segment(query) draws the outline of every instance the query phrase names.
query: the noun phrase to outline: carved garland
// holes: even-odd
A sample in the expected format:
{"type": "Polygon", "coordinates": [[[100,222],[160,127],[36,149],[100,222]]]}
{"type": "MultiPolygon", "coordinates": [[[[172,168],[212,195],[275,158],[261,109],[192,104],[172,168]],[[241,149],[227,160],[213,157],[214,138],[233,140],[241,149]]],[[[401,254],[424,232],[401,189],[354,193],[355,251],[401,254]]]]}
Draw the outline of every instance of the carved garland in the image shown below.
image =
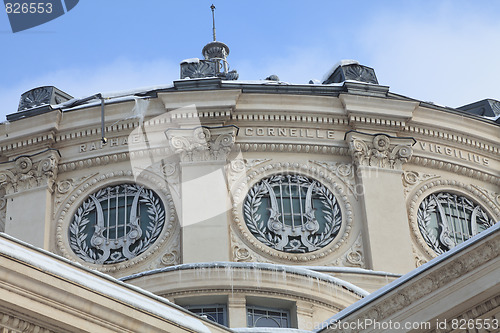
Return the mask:
{"type": "MultiPolygon", "coordinates": [[[[73,252],[68,230],[71,222],[75,214],[83,217],[85,213],[83,207],[81,212],[74,210],[75,204],[79,202],[93,192],[93,189],[99,186],[106,187],[107,184],[111,185],[120,182],[134,182],[133,174],[131,170],[125,171],[117,171],[104,174],[100,174],[90,177],[85,177],[83,183],[75,185],[72,191],[64,190],[65,196],[58,211],[55,215],[57,219],[56,232],[56,240],[58,249],[63,256],[71,260],[79,257],[73,252]]],[[[108,265],[98,265],[88,262],[84,262],[93,268],[105,272],[113,272],[118,270],[122,270],[142,262],[160,249],[166,247],[164,253],[169,253],[178,252],[178,243],[176,240],[180,234],[180,230],[179,223],[176,223],[176,217],[173,199],[162,179],[159,177],[150,173],[143,173],[138,177],[137,182],[143,183],[157,191],[165,205],[165,225],[153,245],[146,249],[136,257],[128,260],[108,265]]],[[[177,260],[166,260],[166,264],[177,260]]],[[[160,261],[161,265],[165,265],[164,261],[160,261]]],[[[74,229],[73,234],[78,230],[74,229]]]]}
{"type": "MultiPolygon", "coordinates": [[[[259,164],[258,168],[248,171],[247,175],[233,184],[232,189],[233,206],[232,210],[233,218],[236,227],[235,229],[239,235],[237,238],[241,239],[252,248],[257,251],[258,256],[272,260],[281,260],[285,262],[300,262],[323,259],[330,254],[335,252],[346,242],[350,235],[353,219],[353,210],[343,186],[338,183],[333,177],[336,177],[325,169],[316,165],[284,162],[286,163],[277,162],[273,163],[259,164]],[[335,196],[341,211],[343,224],[337,232],[334,226],[328,234],[338,232],[333,241],[322,248],[316,251],[305,253],[287,253],[274,249],[263,243],[254,236],[245,223],[244,214],[244,201],[249,188],[267,176],[278,173],[301,174],[314,178],[326,185],[325,187],[335,196]]],[[[240,252],[244,249],[240,246],[232,247],[240,252]]],[[[246,261],[246,257],[252,257],[253,255],[246,254],[245,259],[239,258],[237,260],[246,261]]]]}
{"type": "Polygon", "coordinates": [[[421,232],[422,225],[419,221],[425,221],[433,208],[432,205],[427,204],[421,205],[425,198],[434,192],[448,191],[465,195],[466,196],[481,204],[494,219],[500,219],[500,206],[498,205],[486,195],[472,185],[467,185],[454,180],[437,179],[424,183],[417,189],[413,191],[413,195],[410,199],[408,205],[408,211],[410,227],[412,231],[414,240],[419,251],[424,253],[427,261],[437,256],[436,252],[432,249],[433,240],[421,232]]]}

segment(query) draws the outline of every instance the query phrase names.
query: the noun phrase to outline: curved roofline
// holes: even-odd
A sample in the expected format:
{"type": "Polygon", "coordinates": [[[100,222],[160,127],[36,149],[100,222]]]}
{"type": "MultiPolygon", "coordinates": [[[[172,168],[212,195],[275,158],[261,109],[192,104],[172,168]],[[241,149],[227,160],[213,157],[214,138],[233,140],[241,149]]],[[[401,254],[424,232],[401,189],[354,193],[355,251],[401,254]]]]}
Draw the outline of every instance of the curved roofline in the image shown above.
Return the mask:
{"type": "Polygon", "coordinates": [[[252,262],[231,262],[219,261],[217,262],[209,262],[185,264],[176,265],[142,272],[119,278],[120,281],[125,281],[146,276],[169,272],[184,270],[189,270],[203,268],[220,268],[247,269],[267,271],[284,272],[297,275],[316,278],[325,282],[334,284],[347,290],[350,291],[359,296],[364,297],[368,296],[370,293],[363,289],[353,284],[341,279],[332,276],[299,266],[294,266],[252,262]]]}

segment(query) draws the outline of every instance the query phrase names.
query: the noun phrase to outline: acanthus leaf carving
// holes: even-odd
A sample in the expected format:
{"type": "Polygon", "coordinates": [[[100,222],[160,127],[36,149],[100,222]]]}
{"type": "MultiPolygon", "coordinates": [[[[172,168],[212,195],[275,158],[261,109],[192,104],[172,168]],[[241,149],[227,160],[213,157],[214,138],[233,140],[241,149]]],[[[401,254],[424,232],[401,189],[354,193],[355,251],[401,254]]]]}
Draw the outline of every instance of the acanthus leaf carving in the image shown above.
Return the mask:
{"type": "Polygon", "coordinates": [[[224,161],[226,160],[234,144],[238,129],[236,126],[210,127],[202,126],[191,129],[168,129],[165,133],[168,139],[170,146],[175,153],[179,154],[180,160],[182,162],[224,161]]]}
{"type": "Polygon", "coordinates": [[[0,185],[6,189],[6,194],[10,194],[38,187],[46,186],[52,192],[54,188],[54,184],[58,173],[58,164],[60,157],[59,151],[53,149],[49,149],[41,153],[29,156],[21,156],[13,160],[13,163],[8,163],[4,164],[4,169],[0,171],[0,185]]]}
{"type": "Polygon", "coordinates": [[[398,170],[402,170],[402,165],[407,162],[412,155],[413,151],[412,145],[416,142],[413,138],[398,138],[383,134],[379,134],[375,135],[352,131],[346,133],[346,139],[349,145],[349,150],[353,159],[353,163],[359,166],[365,166],[382,168],[398,170]]]}

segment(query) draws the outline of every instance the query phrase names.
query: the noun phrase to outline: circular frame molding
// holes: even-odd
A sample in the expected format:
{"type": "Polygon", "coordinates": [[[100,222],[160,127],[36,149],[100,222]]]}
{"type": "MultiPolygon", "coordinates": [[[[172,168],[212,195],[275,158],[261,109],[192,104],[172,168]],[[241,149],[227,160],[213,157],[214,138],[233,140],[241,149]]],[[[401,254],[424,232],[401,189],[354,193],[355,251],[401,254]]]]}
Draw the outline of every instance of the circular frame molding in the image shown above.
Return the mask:
{"type": "Polygon", "coordinates": [[[409,199],[408,208],[408,212],[410,228],[412,231],[414,240],[418,247],[426,256],[428,260],[438,256],[434,251],[425,241],[422,236],[418,224],[417,217],[417,213],[421,203],[428,195],[438,192],[449,192],[465,196],[471,199],[481,206],[487,213],[496,220],[500,219],[500,209],[490,198],[479,190],[470,185],[467,185],[458,181],[443,179],[436,179],[423,184],[414,191],[414,195],[409,199]]]}
{"type": "Polygon", "coordinates": [[[261,164],[254,169],[250,169],[245,177],[236,182],[232,188],[233,198],[232,213],[234,226],[237,226],[237,232],[240,239],[258,254],[270,259],[279,259],[289,262],[294,262],[298,263],[313,260],[323,259],[336,251],[345,243],[349,236],[352,228],[353,216],[353,209],[348,197],[343,188],[340,184],[336,182],[334,174],[327,170],[315,165],[284,162],[276,162],[263,165],[261,164]],[[276,250],[260,242],[251,232],[248,228],[244,219],[243,210],[243,204],[248,191],[258,182],[265,178],[278,173],[301,174],[319,181],[333,193],[341,209],[342,219],[343,223],[336,237],[326,246],[316,251],[305,253],[288,253],[276,250]]]}
{"type": "Polygon", "coordinates": [[[56,214],[56,240],[57,248],[65,258],[82,263],[84,265],[103,272],[114,272],[125,269],[142,262],[156,252],[165,244],[172,240],[180,231],[179,223],[177,221],[174,205],[172,197],[162,182],[161,177],[157,177],[150,173],[141,173],[135,181],[131,170],[126,171],[115,171],[96,175],[87,179],[73,190],[69,193],[70,185],[64,181],[59,184],[62,191],[66,191],[65,198],[56,214]],[[165,209],[165,225],[158,238],[150,247],[136,257],[125,261],[114,264],[99,265],[88,262],[81,259],[71,250],[68,233],[69,224],[78,208],[89,195],[100,189],[122,183],[135,183],[146,186],[155,192],[163,202],[165,209]]]}

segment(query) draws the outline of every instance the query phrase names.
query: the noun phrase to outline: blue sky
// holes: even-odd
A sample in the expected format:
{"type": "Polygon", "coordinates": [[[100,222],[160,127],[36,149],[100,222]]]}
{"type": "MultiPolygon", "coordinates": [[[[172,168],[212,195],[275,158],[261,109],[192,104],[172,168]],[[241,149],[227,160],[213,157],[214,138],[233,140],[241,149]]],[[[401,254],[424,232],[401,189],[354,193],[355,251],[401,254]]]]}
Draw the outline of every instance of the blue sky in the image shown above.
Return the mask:
{"type": "Polygon", "coordinates": [[[0,122],[8,114],[16,112],[20,94],[37,86],[53,85],[75,97],[82,97],[96,93],[130,89],[144,86],[167,85],[179,78],[179,62],[185,58],[201,57],[201,48],[212,39],[211,3],[216,5],[217,39],[230,46],[229,65],[238,71],[241,80],[260,80],[274,73],[289,83],[306,83],[311,79],[320,79],[340,59],[354,59],[375,69],[379,82],[390,87],[392,92],[443,105],[455,107],[486,98],[500,99],[499,81],[500,77],[500,0],[457,1],[411,1],[311,0],[307,1],[259,0],[168,1],[164,0],[81,0],[75,8],[59,18],[24,32],[12,34],[6,13],[0,13],[0,39],[1,43],[0,70],[0,122]]]}

